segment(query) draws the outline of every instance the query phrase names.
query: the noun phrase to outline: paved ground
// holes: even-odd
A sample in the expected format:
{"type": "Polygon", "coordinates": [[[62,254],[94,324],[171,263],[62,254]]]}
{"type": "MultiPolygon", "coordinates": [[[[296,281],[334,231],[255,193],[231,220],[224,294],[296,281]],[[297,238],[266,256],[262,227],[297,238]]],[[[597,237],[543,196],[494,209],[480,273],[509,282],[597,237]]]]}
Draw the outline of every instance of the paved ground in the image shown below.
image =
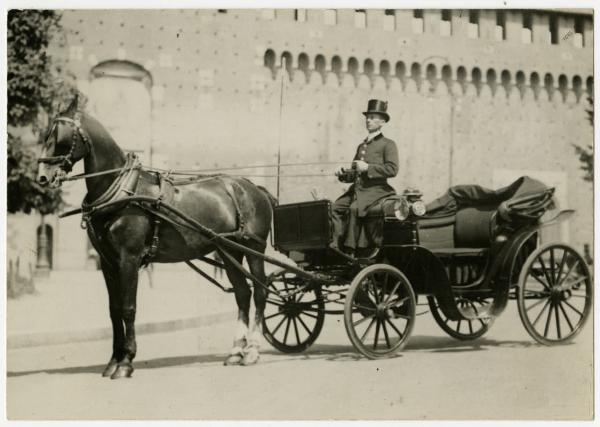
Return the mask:
{"type": "Polygon", "coordinates": [[[8,349],[7,358],[7,410],[9,419],[350,419],[591,419],[593,410],[592,329],[591,321],[573,344],[549,348],[536,345],[520,324],[515,305],[511,304],[485,337],[467,345],[445,336],[428,314],[419,317],[411,341],[399,358],[375,361],[359,358],[350,346],[340,317],[329,317],[317,344],[301,355],[280,354],[264,343],[261,361],[254,367],[223,367],[222,361],[231,343],[234,323],[227,322],[205,327],[139,337],[136,370],[132,379],[116,381],[101,378],[100,373],[109,356],[110,342],[106,340],[69,344],[8,349]]]}
{"type": "MultiPolygon", "coordinates": [[[[101,271],[63,271],[52,273],[50,278],[36,280],[36,294],[22,296],[7,302],[7,343],[9,348],[107,338],[112,334],[108,312],[108,297],[101,271]]],[[[233,294],[227,294],[214,287],[184,265],[177,268],[158,266],[154,270],[151,285],[147,273],[141,272],[138,290],[138,310],[136,316],[139,333],[179,329],[186,326],[201,326],[217,321],[230,320],[237,312],[233,294]]]]}

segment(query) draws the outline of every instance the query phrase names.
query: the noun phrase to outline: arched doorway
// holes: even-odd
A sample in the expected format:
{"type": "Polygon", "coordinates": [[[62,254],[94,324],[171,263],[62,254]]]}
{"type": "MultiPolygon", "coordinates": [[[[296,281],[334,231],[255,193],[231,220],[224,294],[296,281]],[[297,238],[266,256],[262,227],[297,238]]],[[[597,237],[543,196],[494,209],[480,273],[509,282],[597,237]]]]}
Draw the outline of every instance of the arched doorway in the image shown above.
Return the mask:
{"type": "Polygon", "coordinates": [[[152,146],[151,115],[152,107],[150,90],[152,86],[152,78],[148,71],[139,65],[130,61],[110,60],[97,65],[90,71],[89,109],[92,115],[98,119],[107,129],[123,150],[137,152],[144,164],[152,164],[152,146]]]}

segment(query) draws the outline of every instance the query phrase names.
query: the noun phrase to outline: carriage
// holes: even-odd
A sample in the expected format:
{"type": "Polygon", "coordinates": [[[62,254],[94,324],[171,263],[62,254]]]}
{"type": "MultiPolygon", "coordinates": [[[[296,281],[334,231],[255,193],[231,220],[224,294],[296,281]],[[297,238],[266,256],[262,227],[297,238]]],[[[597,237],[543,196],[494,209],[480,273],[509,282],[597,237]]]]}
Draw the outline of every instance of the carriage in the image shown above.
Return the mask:
{"type": "Polygon", "coordinates": [[[485,334],[510,300],[516,300],[520,317],[528,333],[540,344],[551,345],[568,342],[580,332],[591,310],[592,284],[586,261],[571,246],[560,243],[540,244],[541,228],[566,220],[574,211],[555,212],[553,198],[554,189],[528,177],[522,177],[510,186],[494,192],[478,186],[453,186],[444,196],[425,206],[418,191],[410,190],[382,201],[369,211],[362,226],[374,235],[374,250],[359,257],[347,254],[332,246],[331,202],[323,200],[281,205],[274,209],[274,246],[312,276],[300,275],[285,268],[276,271],[267,278],[269,291],[263,326],[263,334],[269,343],[282,352],[301,352],[314,343],[322,329],[326,313],[342,315],[349,339],[358,351],[369,358],[379,358],[393,355],[405,346],[413,328],[420,296],[439,326],[449,335],[460,340],[472,340],[485,334]]]}
{"type": "Polygon", "coordinates": [[[426,206],[415,189],[390,197],[371,206],[359,223],[369,240],[368,250],[349,254],[333,246],[331,201],[323,200],[281,205],[264,189],[241,177],[160,170],[143,166],[134,153],[125,154],[98,121],[79,110],[76,96],[67,109],[53,121],[39,163],[38,182],[58,187],[64,181],[84,179],[88,190],[80,208],[62,213],[59,217],[82,213],[82,225],[100,257],[101,267],[107,287],[113,334],[113,352],[102,374],[113,379],[131,377],[136,350],[135,322],[138,268],[150,262],[185,262],[213,284],[235,294],[238,311],[238,326],[232,350],[224,363],[249,365],[257,362],[260,330],[271,345],[284,352],[301,352],[313,344],[322,330],[325,314],[343,314],[348,336],[357,350],[369,358],[387,357],[403,349],[415,324],[418,297],[425,298],[433,317],[443,330],[455,338],[466,340],[483,336],[511,299],[516,300],[523,325],[535,340],[546,345],[565,343],[578,334],[589,316],[592,304],[592,281],[585,259],[569,245],[558,243],[539,244],[542,228],[566,220],[574,211],[552,212],[554,189],[525,176],[497,192],[477,186],[456,186],[426,206]],[[225,288],[193,263],[195,259],[225,269],[232,286],[225,288]],[[284,261],[265,253],[273,217],[272,247],[289,258],[284,261]],[[76,162],[84,161],[84,174],[68,176],[76,162]],[[249,329],[250,298],[252,294],[256,308],[254,321],[249,329]],[[266,278],[264,263],[281,267],[266,278]],[[222,257],[221,263],[207,257],[214,250],[222,257]]]}

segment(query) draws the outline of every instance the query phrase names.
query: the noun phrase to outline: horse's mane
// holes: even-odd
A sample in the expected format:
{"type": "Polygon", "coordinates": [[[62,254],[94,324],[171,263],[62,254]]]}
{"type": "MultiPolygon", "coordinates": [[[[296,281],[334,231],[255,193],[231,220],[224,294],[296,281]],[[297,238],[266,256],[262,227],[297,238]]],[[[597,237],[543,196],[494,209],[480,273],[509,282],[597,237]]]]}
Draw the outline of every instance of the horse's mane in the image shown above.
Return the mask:
{"type": "Polygon", "coordinates": [[[113,149],[116,155],[125,160],[125,154],[110,134],[100,122],[86,112],[80,112],[82,120],[82,127],[89,135],[95,143],[103,143],[113,149]]]}

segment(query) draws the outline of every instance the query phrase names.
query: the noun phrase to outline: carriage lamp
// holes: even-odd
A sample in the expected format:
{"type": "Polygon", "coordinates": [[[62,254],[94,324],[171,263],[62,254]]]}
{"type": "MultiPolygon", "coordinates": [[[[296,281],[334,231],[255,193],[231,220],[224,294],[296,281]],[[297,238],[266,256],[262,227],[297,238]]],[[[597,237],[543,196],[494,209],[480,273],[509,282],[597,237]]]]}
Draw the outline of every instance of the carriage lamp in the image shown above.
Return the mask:
{"type": "Polygon", "coordinates": [[[402,196],[403,196],[411,203],[413,203],[421,200],[422,196],[422,192],[419,190],[415,188],[411,188],[409,187],[403,191],[402,196]]]}
{"type": "Polygon", "coordinates": [[[410,213],[410,206],[408,201],[403,197],[400,198],[394,202],[394,214],[397,219],[401,221],[403,221],[408,218],[408,217],[410,213]]]}
{"type": "Polygon", "coordinates": [[[423,216],[426,212],[426,208],[425,203],[420,200],[413,202],[412,205],[412,209],[413,213],[417,216],[423,216]]]}

